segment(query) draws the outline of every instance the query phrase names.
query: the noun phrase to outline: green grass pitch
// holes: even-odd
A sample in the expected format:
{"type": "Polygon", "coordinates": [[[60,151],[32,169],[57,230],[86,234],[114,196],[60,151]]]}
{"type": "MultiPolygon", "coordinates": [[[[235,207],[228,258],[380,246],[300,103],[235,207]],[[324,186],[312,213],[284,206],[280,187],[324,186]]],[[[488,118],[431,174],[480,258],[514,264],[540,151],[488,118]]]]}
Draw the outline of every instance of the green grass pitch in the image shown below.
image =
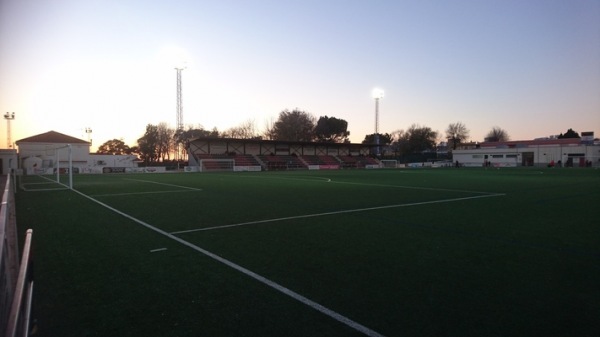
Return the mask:
{"type": "Polygon", "coordinates": [[[599,336],[600,326],[600,169],[446,169],[147,174],[133,175],[74,175],[74,192],[48,184],[40,177],[22,177],[17,195],[17,219],[20,232],[33,228],[35,271],[34,313],[39,336],[500,336],[599,336]]]}

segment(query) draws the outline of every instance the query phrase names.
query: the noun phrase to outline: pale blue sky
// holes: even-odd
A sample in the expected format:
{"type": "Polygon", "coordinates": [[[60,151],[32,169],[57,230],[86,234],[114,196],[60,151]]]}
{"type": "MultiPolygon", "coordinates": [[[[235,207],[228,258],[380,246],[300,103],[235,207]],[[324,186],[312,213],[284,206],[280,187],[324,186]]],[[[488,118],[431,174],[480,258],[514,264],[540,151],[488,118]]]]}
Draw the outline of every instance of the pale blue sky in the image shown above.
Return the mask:
{"type": "MultiPolygon", "coordinates": [[[[528,139],[561,133],[569,129],[600,132],[600,0],[594,0],[366,1],[351,0],[287,1],[172,1],[0,0],[0,112],[16,112],[12,127],[12,141],[51,130],[86,139],[85,128],[92,128],[93,149],[108,139],[121,138],[131,146],[144,133],[146,124],[166,122],[174,126],[176,118],[176,75],[174,66],[176,55],[183,54],[188,67],[183,72],[183,123],[224,130],[252,119],[260,130],[282,110],[298,108],[319,117],[326,115],[347,120],[353,143],[374,132],[374,103],[370,92],[377,86],[386,92],[380,104],[380,132],[391,132],[417,124],[439,131],[442,137],[448,124],[461,121],[471,130],[471,140],[480,142],[494,125],[505,129],[513,140],[528,139]]],[[[0,129],[6,135],[6,120],[0,129]]],[[[7,147],[3,136],[0,147],[7,147]]]]}

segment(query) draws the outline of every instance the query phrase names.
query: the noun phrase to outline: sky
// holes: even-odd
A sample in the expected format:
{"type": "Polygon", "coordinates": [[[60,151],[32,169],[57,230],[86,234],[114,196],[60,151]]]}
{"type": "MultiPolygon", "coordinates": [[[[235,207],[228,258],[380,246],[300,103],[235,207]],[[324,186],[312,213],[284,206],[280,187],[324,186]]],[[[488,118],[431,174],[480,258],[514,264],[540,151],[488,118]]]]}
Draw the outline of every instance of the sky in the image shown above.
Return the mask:
{"type": "MultiPolygon", "coordinates": [[[[600,0],[455,0],[451,1],[357,0],[211,0],[141,0],[0,0],[0,113],[15,112],[15,119],[11,121],[11,142],[52,130],[92,142],[92,151],[107,140],[120,139],[132,147],[144,133],[147,124],[167,123],[176,127],[176,67],[182,67],[183,125],[223,131],[250,121],[260,130],[276,120],[281,110],[298,108],[317,117],[326,116],[347,120],[351,141],[358,143],[375,131],[375,103],[371,93],[375,87],[385,91],[379,103],[379,133],[390,133],[417,125],[438,131],[442,141],[448,124],[462,122],[470,131],[470,141],[482,141],[493,126],[503,128],[512,140],[527,140],[566,132],[570,128],[578,132],[593,131],[600,137],[600,0]]],[[[0,148],[7,148],[7,119],[0,124],[0,148]]]]}

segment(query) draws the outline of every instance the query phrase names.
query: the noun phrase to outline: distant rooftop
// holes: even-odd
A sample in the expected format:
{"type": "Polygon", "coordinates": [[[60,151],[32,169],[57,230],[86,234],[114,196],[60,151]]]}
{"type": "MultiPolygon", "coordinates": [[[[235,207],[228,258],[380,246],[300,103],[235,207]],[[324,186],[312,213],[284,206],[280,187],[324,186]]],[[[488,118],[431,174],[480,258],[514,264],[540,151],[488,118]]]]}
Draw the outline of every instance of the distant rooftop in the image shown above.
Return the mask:
{"type": "Polygon", "coordinates": [[[57,144],[55,143],[64,144],[90,144],[89,142],[73,137],[54,131],[51,131],[44,133],[33,136],[16,141],[16,144],[23,143],[46,143],[57,144]]]}
{"type": "Polygon", "coordinates": [[[484,148],[487,147],[511,147],[537,145],[577,145],[582,143],[582,140],[579,138],[563,138],[561,139],[556,138],[552,139],[547,139],[525,140],[514,141],[494,142],[484,142],[480,143],[480,147],[484,148]]]}

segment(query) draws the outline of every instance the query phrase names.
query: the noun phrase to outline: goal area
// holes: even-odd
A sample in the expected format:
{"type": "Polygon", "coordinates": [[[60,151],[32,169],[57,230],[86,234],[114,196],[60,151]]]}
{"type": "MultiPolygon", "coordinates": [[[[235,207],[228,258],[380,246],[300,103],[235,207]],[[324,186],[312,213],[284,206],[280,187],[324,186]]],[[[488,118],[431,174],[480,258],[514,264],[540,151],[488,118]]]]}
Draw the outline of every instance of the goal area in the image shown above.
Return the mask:
{"type": "Polygon", "coordinates": [[[234,171],[235,160],[231,159],[202,159],[199,161],[199,165],[198,172],[213,172],[234,171]]]}
{"type": "Polygon", "coordinates": [[[380,160],[381,166],[383,168],[397,168],[398,161],[396,160],[380,160]]]}

